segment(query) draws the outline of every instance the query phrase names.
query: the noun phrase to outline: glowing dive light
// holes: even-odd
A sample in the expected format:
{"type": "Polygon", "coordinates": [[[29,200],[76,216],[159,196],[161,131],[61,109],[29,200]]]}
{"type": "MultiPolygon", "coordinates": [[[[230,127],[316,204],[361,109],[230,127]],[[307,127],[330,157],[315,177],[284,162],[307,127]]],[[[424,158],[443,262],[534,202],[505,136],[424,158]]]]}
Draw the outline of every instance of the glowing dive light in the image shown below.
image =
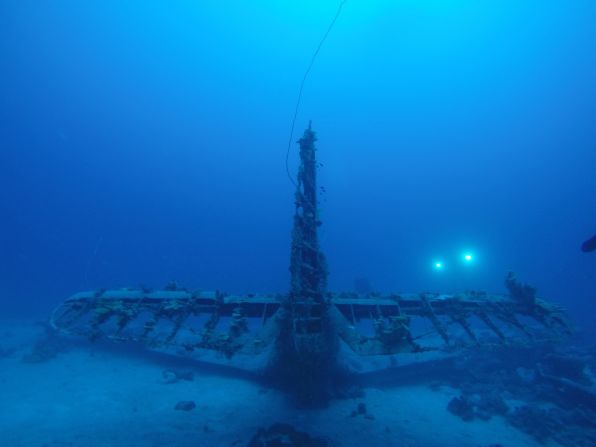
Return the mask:
{"type": "Polygon", "coordinates": [[[443,268],[443,263],[441,262],[436,262],[434,265],[435,269],[440,270],[443,268]]]}
{"type": "Polygon", "coordinates": [[[463,255],[463,259],[465,263],[471,263],[473,261],[473,257],[471,253],[466,253],[463,255]]]}

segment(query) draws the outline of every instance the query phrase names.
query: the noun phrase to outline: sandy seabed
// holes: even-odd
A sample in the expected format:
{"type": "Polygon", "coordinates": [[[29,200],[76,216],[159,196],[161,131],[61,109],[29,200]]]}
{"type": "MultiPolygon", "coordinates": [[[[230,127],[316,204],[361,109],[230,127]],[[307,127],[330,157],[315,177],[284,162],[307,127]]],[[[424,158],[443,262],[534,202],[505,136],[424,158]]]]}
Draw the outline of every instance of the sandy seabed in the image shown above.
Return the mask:
{"type": "Polygon", "coordinates": [[[488,421],[465,422],[447,411],[447,403],[460,392],[444,386],[436,390],[426,386],[367,387],[363,398],[334,400],[325,409],[307,410],[296,409],[283,393],[250,380],[205,370],[199,366],[192,369],[195,379],[166,383],[162,372],[169,368],[166,360],[129,351],[84,343],[76,344],[54,358],[41,363],[26,363],[21,360],[44,330],[30,321],[5,321],[0,323],[0,388],[0,447],[131,446],[214,446],[246,446],[257,429],[278,422],[287,423],[312,435],[330,438],[334,445],[345,447],[401,446],[406,447],[484,447],[498,444],[504,447],[558,447],[553,441],[542,444],[512,427],[502,417],[494,417],[488,421]],[[182,400],[196,402],[193,411],[175,411],[174,406],[182,400]],[[371,418],[350,415],[360,402],[364,402],[371,418]]]}

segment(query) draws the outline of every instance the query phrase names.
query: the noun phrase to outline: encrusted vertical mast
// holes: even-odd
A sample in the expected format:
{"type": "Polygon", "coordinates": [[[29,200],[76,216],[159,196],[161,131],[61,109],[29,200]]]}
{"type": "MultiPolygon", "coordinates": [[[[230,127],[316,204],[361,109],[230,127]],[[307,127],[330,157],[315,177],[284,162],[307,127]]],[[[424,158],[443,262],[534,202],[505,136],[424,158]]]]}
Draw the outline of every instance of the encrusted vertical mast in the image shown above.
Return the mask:
{"type": "Polygon", "coordinates": [[[320,333],[323,315],[325,311],[324,295],[326,284],[327,273],[324,256],[320,250],[317,233],[318,227],[321,223],[318,217],[315,145],[316,137],[310,126],[305,131],[303,137],[298,141],[300,145],[300,167],[298,172],[295,199],[296,207],[293,226],[290,265],[291,278],[290,301],[294,323],[294,332],[298,335],[320,333]]]}
{"type": "Polygon", "coordinates": [[[291,281],[289,296],[284,306],[286,310],[278,343],[279,375],[295,393],[298,400],[307,405],[326,399],[329,389],[329,380],[335,376],[331,371],[335,370],[338,341],[337,334],[333,329],[329,317],[329,303],[326,297],[326,288],[327,270],[324,256],[319,247],[317,232],[321,223],[318,217],[315,145],[316,137],[309,124],[302,137],[298,142],[300,146],[300,164],[297,180],[295,198],[295,210],[292,234],[290,267],[291,281]]]}

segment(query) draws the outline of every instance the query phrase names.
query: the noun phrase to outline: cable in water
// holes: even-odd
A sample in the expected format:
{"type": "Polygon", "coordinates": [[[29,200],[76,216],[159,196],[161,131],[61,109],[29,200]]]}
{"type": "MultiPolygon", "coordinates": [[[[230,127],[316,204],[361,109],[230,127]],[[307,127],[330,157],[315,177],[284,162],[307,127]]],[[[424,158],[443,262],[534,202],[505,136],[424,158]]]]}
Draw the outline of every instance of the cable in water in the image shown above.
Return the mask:
{"type": "Polygon", "coordinates": [[[84,286],[88,288],[88,275],[90,267],[97,255],[99,247],[104,237],[100,236],[96,243],[95,248],[92,254],[88,259],[85,270],[84,279],[84,286]]]}
{"type": "Polygon", "coordinates": [[[285,164],[288,177],[295,187],[297,186],[295,180],[293,179],[289,170],[289,155],[291,147],[295,125],[296,120],[300,105],[305,82],[314,64],[316,58],[318,54],[340,15],[343,7],[347,0],[342,0],[339,5],[335,15],[313,54],[300,84],[298,96],[291,125],[291,129],[287,147],[285,164]]]}

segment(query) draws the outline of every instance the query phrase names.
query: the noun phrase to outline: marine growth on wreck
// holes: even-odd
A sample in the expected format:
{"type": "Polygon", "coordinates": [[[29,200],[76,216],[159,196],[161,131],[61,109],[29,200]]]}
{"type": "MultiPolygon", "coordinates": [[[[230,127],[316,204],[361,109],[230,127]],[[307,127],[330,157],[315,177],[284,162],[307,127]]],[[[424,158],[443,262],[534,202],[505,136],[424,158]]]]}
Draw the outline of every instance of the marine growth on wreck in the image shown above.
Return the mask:
{"type": "Polygon", "coordinates": [[[51,317],[51,326],[63,333],[86,337],[92,340],[103,338],[115,341],[140,343],[150,349],[191,357],[195,351],[216,353],[210,360],[252,370],[271,376],[300,401],[306,405],[326,400],[334,394],[337,373],[355,374],[346,356],[385,358],[392,365],[397,358],[411,358],[414,362],[453,356],[471,347],[511,347],[517,345],[556,343],[571,333],[562,308],[537,296],[535,288],[519,282],[513,273],[508,273],[504,282],[510,294],[500,295],[471,290],[455,294],[425,293],[409,294],[345,293],[326,290],[327,265],[318,240],[319,219],[317,190],[316,136],[310,125],[299,140],[300,161],[294,198],[295,209],[290,250],[290,284],[287,294],[233,295],[220,290],[211,291],[182,289],[174,283],[162,290],[141,289],[99,290],[76,293],[58,306],[51,317]]]}

